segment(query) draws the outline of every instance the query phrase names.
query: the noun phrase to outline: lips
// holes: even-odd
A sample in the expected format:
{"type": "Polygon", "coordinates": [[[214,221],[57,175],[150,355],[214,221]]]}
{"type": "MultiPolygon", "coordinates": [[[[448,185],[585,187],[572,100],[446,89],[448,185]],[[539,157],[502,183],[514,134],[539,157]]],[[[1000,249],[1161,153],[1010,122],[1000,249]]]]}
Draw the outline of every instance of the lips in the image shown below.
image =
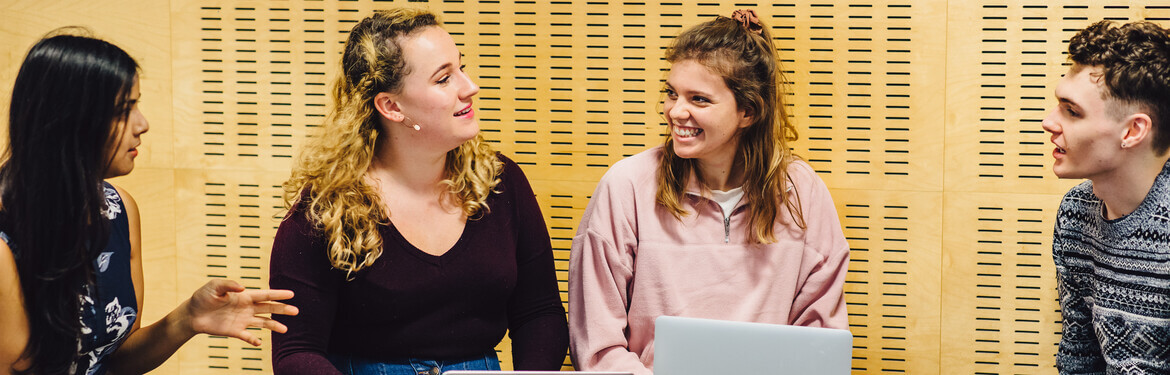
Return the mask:
{"type": "Polygon", "coordinates": [[[460,111],[456,112],[453,116],[457,117],[465,115],[471,112],[472,110],[472,105],[468,104],[465,108],[460,111]]]}

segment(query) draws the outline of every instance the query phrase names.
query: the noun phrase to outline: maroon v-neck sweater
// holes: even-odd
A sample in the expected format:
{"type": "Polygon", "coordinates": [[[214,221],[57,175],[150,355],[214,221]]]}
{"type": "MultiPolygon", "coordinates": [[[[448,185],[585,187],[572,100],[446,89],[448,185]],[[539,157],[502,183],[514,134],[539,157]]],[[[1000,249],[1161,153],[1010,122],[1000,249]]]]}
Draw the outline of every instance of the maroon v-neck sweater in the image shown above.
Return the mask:
{"type": "Polygon", "coordinates": [[[523,172],[514,162],[499,154],[504,164],[499,183],[486,202],[491,211],[468,220],[461,237],[449,251],[440,256],[429,255],[409,243],[392,224],[378,228],[383,239],[383,253],[374,263],[347,281],[345,273],[331,267],[326,255],[326,237],[309,222],[300,204],[292,209],[281,224],[275,238],[270,264],[270,287],[293,290],[297,296],[286,302],[300,309],[299,316],[276,316],[276,320],[288,326],[287,334],[273,333],[273,365],[275,374],[339,374],[327,360],[327,354],[347,355],[374,361],[409,358],[436,359],[459,359],[488,353],[510,329],[514,367],[519,370],[560,370],[566,352],[568,335],[565,312],[561,304],[548,231],[533,192],[523,172]]]}

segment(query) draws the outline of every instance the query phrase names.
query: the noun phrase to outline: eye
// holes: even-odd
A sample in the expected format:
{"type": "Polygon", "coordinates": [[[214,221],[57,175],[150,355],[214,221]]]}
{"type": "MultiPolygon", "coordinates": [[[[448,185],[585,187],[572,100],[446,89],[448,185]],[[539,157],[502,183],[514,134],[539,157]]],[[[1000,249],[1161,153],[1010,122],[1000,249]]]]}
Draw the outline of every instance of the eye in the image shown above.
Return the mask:
{"type": "Polygon", "coordinates": [[[710,103],[710,100],[704,97],[700,96],[694,96],[691,100],[697,103],[710,103]]]}
{"type": "Polygon", "coordinates": [[[1068,116],[1073,117],[1080,117],[1080,113],[1075,110],[1072,106],[1064,103],[1060,105],[1062,109],[1068,116]]]}
{"type": "Polygon", "coordinates": [[[672,100],[676,100],[677,98],[677,94],[673,89],[669,88],[664,88],[661,92],[665,93],[668,98],[672,100]]]}
{"type": "Polygon", "coordinates": [[[459,70],[461,71],[465,71],[466,65],[460,65],[459,70]]]}
{"type": "Polygon", "coordinates": [[[448,83],[450,79],[450,75],[445,75],[437,81],[435,82],[439,84],[444,84],[448,83]]]}

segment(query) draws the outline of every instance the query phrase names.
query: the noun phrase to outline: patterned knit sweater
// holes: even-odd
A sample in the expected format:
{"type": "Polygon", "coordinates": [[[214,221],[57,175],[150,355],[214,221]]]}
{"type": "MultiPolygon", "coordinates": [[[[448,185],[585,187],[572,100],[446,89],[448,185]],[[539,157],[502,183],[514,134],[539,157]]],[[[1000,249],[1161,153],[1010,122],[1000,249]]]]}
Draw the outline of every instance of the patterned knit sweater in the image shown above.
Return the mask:
{"type": "Polygon", "coordinates": [[[1055,362],[1061,374],[1170,374],[1170,162],[1163,167],[1146,197],[1134,212],[1114,220],[1104,219],[1104,203],[1092,193],[1092,181],[1087,181],[1067,192],[1060,205],[1054,234],[1053,249],[1063,321],[1063,333],[1055,362]]]}

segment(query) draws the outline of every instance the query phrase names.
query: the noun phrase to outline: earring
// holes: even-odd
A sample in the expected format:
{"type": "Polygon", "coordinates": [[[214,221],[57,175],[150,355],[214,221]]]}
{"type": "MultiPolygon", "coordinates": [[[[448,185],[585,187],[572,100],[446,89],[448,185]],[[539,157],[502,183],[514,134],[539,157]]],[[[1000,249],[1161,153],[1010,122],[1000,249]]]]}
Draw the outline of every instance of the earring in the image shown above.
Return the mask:
{"type": "Polygon", "coordinates": [[[1121,148],[1123,148],[1123,149],[1128,147],[1128,143],[1124,141],[1121,144],[1121,148]]]}
{"type": "MultiPolygon", "coordinates": [[[[417,131],[421,130],[421,126],[416,122],[412,127],[415,131],[417,131]]],[[[414,121],[409,118],[410,117],[405,117],[405,120],[409,120],[414,121]]]]}

